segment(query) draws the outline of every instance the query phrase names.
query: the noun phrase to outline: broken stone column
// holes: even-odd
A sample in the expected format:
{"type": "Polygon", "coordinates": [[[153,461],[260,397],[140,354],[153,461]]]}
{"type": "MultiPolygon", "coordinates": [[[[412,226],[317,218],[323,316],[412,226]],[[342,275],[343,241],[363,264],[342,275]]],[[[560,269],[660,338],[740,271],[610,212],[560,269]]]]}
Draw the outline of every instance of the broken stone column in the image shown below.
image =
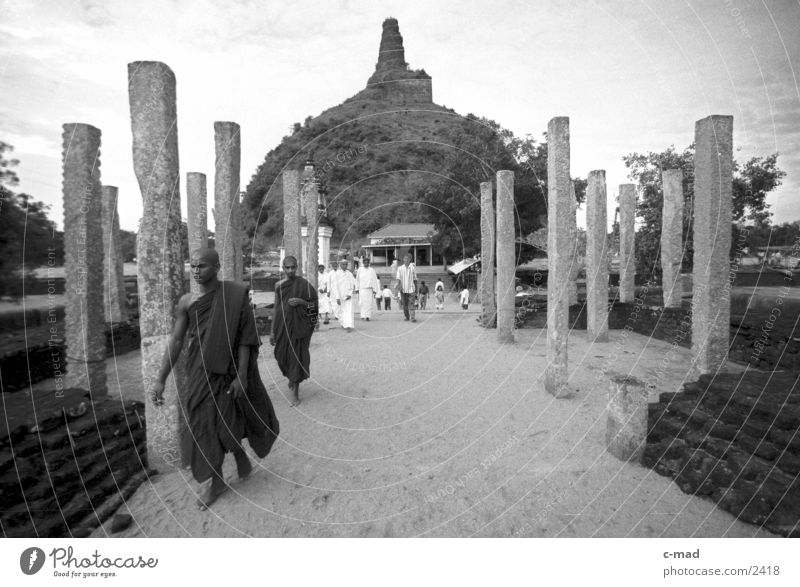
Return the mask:
{"type": "Polygon", "coordinates": [[[572,195],[572,182],[570,176],[569,117],[555,117],[548,122],[548,146],[548,236],[547,243],[548,265],[547,300],[547,363],[544,388],[555,397],[566,397],[570,395],[568,384],[568,355],[567,348],[569,324],[568,288],[570,263],[572,250],[571,228],[574,221],[574,199],[572,195]]]}
{"type": "Polygon", "coordinates": [[[215,139],[215,203],[214,207],[215,225],[215,247],[220,257],[221,269],[221,279],[241,282],[243,278],[242,237],[239,198],[241,146],[240,127],[236,122],[218,122],[214,122],[215,139]]]}
{"type": "Polygon", "coordinates": [[[304,172],[304,184],[302,192],[302,207],[305,213],[306,228],[305,246],[303,252],[306,270],[305,278],[316,288],[318,274],[317,269],[319,256],[318,251],[318,226],[319,198],[318,185],[314,176],[314,164],[306,164],[304,172]]]}
{"type": "Polygon", "coordinates": [[[100,180],[100,130],[87,124],[73,123],[63,125],[63,171],[65,282],[65,335],[67,371],[65,386],[87,390],[92,398],[107,395],[105,364],[106,349],[103,304],[104,281],[103,270],[102,194],[100,180]]]}
{"type": "Polygon", "coordinates": [[[118,188],[113,186],[102,186],[102,221],[104,258],[103,263],[105,322],[117,323],[127,320],[126,295],[124,283],[123,261],[119,234],[118,199],[118,188]]]}
{"type": "Polygon", "coordinates": [[[634,302],[635,296],[635,274],[636,270],[635,247],[635,218],[637,194],[635,184],[621,184],[619,188],[619,209],[620,225],[619,230],[620,240],[619,249],[620,255],[619,260],[620,282],[619,289],[619,300],[624,303],[634,302]]]}
{"type": "Polygon", "coordinates": [[[205,173],[193,172],[187,173],[187,205],[188,219],[187,224],[190,255],[195,249],[204,248],[208,246],[207,211],[207,179],[205,173]]]}
{"type": "MultiPolygon", "coordinates": [[[[207,188],[206,175],[198,172],[189,172],[186,179],[187,191],[187,211],[188,245],[190,256],[195,250],[208,247],[207,214],[207,188]]],[[[193,294],[199,294],[199,286],[194,280],[190,278],[190,288],[193,294]]]]}
{"type": "Polygon", "coordinates": [[[284,227],[284,256],[294,256],[298,262],[297,274],[301,274],[302,264],[301,210],[300,191],[300,179],[298,170],[285,170],[282,177],[283,181],[284,227]]]}
{"type": "Polygon", "coordinates": [[[665,307],[681,307],[682,281],[680,274],[682,259],[682,238],[684,201],[682,184],[683,178],[683,172],[679,169],[671,169],[662,171],[663,200],[661,241],[661,255],[663,302],[665,307]]]}
{"type": "Polygon", "coordinates": [[[175,76],[168,66],[159,62],[132,62],[128,67],[134,169],[143,198],[143,209],[137,242],[138,284],[143,378],[146,409],[148,458],[151,466],[156,462],[177,466],[180,457],[178,389],[185,389],[185,367],[181,360],[174,365],[164,393],[164,405],[153,406],[152,392],[174,323],[174,310],[184,290],[184,262],[181,249],[181,218],[175,76]]]}
{"type": "Polygon", "coordinates": [[[607,224],[607,200],[605,170],[596,170],[589,173],[587,187],[586,245],[587,323],[587,334],[589,342],[608,342],[608,286],[609,278],[607,258],[608,251],[607,224]]]}
{"type": "Polygon", "coordinates": [[[697,122],[695,128],[694,189],[694,217],[693,240],[694,244],[692,342],[692,350],[695,357],[694,371],[696,375],[714,373],[723,368],[729,347],[730,312],[730,254],[732,223],[732,174],[733,170],[732,147],[733,116],[712,115],[697,122]]]}
{"type": "Polygon", "coordinates": [[[494,269],[495,247],[495,234],[496,230],[492,188],[492,182],[484,182],[480,184],[481,202],[481,278],[480,287],[482,307],[482,323],[485,328],[494,328],[497,324],[497,309],[495,293],[495,273],[494,269]]]}
{"type": "Polygon", "coordinates": [[[499,343],[514,343],[515,296],[515,272],[516,268],[515,257],[514,192],[514,175],[512,171],[502,170],[496,173],[497,191],[496,247],[497,279],[497,335],[499,343]]]}
{"type": "Polygon", "coordinates": [[[637,462],[641,459],[646,445],[647,423],[647,393],[645,383],[630,375],[614,375],[610,377],[609,395],[607,409],[606,444],[608,452],[620,460],[637,462]]]}

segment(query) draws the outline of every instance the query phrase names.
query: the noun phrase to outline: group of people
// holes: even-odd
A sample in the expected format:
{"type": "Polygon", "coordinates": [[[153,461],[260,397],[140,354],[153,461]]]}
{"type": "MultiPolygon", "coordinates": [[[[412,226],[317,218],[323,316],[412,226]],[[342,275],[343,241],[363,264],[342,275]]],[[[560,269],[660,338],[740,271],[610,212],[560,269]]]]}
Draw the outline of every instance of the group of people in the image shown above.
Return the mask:
{"type": "Polygon", "coordinates": [[[354,328],[355,297],[357,293],[359,302],[359,312],[361,320],[369,321],[372,317],[373,301],[377,295],[383,295],[377,276],[368,259],[363,259],[358,268],[355,275],[349,270],[347,259],[341,259],[338,264],[332,263],[328,272],[323,264],[318,266],[317,282],[319,305],[319,312],[323,319],[323,324],[329,324],[331,318],[339,321],[342,327],[348,332],[352,332],[354,328]]]}
{"type": "MultiPolygon", "coordinates": [[[[199,483],[210,482],[196,502],[201,509],[208,509],[228,488],[221,471],[225,454],[233,452],[239,478],[245,479],[253,469],[243,447],[245,437],[259,459],[268,455],[279,433],[279,422],[258,370],[259,338],[247,288],[244,284],[219,280],[220,258],[214,249],[203,248],[192,252],[190,264],[192,277],[198,285],[198,292],[185,294],[177,305],[175,322],[156,380],[151,388],[153,404],[163,405],[165,384],[174,364],[179,360],[183,346],[188,344],[187,385],[181,396],[181,406],[188,422],[190,446],[189,458],[193,475],[199,483]]],[[[320,264],[316,288],[297,274],[298,264],[296,257],[286,256],[283,262],[284,278],[276,284],[272,328],[269,340],[279,369],[288,380],[292,407],[300,403],[299,384],[310,376],[310,342],[320,315],[326,325],[333,316],[349,332],[354,331],[354,295],[358,293],[361,320],[370,321],[374,301],[383,298],[385,309],[390,309],[394,294],[388,286],[381,289],[377,276],[368,259],[363,259],[355,275],[348,270],[348,261],[343,259],[327,273],[320,264]]],[[[416,322],[415,309],[417,299],[424,310],[428,289],[423,281],[418,288],[416,270],[407,254],[396,272],[396,292],[406,321],[416,322]]],[[[440,279],[433,288],[437,311],[444,308],[444,286],[440,279]]]]}
{"type": "MultiPolygon", "coordinates": [[[[347,259],[341,259],[338,263],[331,263],[331,268],[326,270],[325,265],[319,265],[317,276],[319,303],[319,312],[323,319],[323,324],[329,324],[331,319],[338,320],[346,331],[351,332],[354,328],[354,314],[356,309],[355,296],[358,296],[358,309],[361,320],[370,321],[373,315],[373,300],[378,311],[391,310],[393,299],[398,301],[406,319],[416,323],[415,309],[426,309],[426,301],[429,294],[429,289],[424,281],[418,282],[415,266],[410,261],[410,255],[405,255],[403,264],[397,268],[395,276],[397,284],[395,292],[386,284],[382,286],[368,258],[361,259],[354,275],[349,269],[347,259]]],[[[435,287],[438,301],[441,292],[441,306],[443,309],[444,291],[444,284],[439,280],[435,287]]]]}

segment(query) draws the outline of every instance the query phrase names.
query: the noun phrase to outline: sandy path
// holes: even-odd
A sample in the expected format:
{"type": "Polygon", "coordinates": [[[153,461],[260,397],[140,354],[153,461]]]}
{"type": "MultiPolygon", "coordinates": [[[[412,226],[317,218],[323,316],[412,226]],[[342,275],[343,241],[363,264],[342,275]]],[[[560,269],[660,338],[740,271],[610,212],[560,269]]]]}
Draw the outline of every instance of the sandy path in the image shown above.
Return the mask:
{"type": "MultiPolygon", "coordinates": [[[[643,377],[666,353],[667,343],[612,330],[610,344],[589,346],[584,330],[570,336],[571,381],[576,393],[573,399],[559,401],[544,392],[545,330],[519,330],[515,346],[499,346],[494,332],[481,329],[476,322],[477,312],[419,313],[419,323],[404,322],[399,312],[392,310],[367,323],[356,320],[356,333],[347,334],[333,324],[315,335],[312,344],[312,379],[301,386],[302,405],[297,409],[289,408],[286,388],[267,345],[260,360],[262,375],[276,406],[283,433],[270,456],[259,462],[249,480],[238,482],[231,457],[225,468],[232,487],[209,512],[198,512],[192,505],[198,488],[187,470],[159,475],[140,488],[127,504],[135,523],[120,536],[297,536],[580,536],[659,536],[748,537],[771,535],[716,508],[710,500],[684,495],[670,480],[640,466],[620,463],[604,451],[606,385],[600,369],[627,371],[643,377]],[[605,358],[617,353],[616,365],[605,358]]],[[[669,375],[652,394],[679,388],[690,351],[682,349],[668,368],[669,375]]],[[[116,371],[125,390],[134,387],[139,354],[131,353],[118,359],[116,371]]],[[[108,523],[93,536],[110,535],[108,523]]]]}

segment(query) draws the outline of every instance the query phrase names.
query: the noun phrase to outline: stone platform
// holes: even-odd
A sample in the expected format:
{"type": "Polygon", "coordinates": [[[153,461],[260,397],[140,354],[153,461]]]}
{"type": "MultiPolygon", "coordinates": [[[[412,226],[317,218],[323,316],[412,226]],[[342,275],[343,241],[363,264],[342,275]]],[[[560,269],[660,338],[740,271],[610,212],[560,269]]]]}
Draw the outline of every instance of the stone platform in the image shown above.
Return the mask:
{"type": "Polygon", "coordinates": [[[800,401],[798,376],[747,371],[735,374],[703,375],[699,381],[685,384],[682,392],[662,393],[658,403],[650,405],[647,443],[643,463],[663,475],[671,477],[685,493],[710,497],[722,508],[744,521],[760,525],[783,536],[800,537],[800,401]]]}

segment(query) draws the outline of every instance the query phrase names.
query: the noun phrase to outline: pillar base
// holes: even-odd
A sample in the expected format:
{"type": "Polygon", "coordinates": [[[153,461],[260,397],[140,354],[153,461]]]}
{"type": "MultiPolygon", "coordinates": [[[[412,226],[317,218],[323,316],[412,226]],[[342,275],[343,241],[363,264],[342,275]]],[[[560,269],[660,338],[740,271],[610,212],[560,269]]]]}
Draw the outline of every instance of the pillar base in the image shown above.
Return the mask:
{"type": "Polygon", "coordinates": [[[643,455],[646,444],[647,424],[647,393],[645,383],[630,375],[613,375],[610,379],[606,433],[606,444],[608,452],[620,460],[631,462],[639,462],[643,455]]]}

